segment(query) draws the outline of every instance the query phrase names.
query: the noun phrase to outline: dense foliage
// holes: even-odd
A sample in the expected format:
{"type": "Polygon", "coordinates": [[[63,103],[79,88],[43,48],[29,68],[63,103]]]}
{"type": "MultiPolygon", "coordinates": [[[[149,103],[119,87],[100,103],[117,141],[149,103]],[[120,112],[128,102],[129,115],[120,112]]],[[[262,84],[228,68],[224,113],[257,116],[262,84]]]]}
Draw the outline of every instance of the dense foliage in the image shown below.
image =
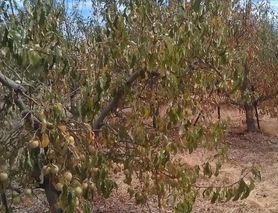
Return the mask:
{"type": "MultiPolygon", "coordinates": [[[[69,9],[70,1],[22,1],[2,0],[0,7],[0,80],[1,84],[0,121],[1,126],[0,151],[1,169],[0,178],[2,190],[2,200],[15,201],[18,195],[10,192],[39,185],[45,190],[52,212],[73,212],[78,208],[89,213],[95,196],[100,194],[106,199],[114,189],[121,186],[113,178],[113,174],[120,173],[125,177],[123,183],[129,186],[128,191],[139,205],[154,198],[160,211],[164,208],[172,208],[179,212],[190,212],[198,193],[214,202],[224,202],[246,198],[254,186],[254,179],[261,177],[256,168],[250,168],[253,175],[246,174],[235,183],[221,186],[214,186],[206,179],[207,185],[199,185],[199,179],[212,178],[218,175],[227,153],[222,141],[226,126],[223,122],[210,119],[211,108],[216,101],[215,94],[221,93],[233,103],[245,107],[248,119],[253,118],[254,105],[261,101],[272,100],[263,106],[266,111],[270,110],[277,94],[273,85],[276,80],[277,35],[274,15],[270,12],[267,4],[227,0],[163,1],[144,0],[92,1],[92,14],[85,18],[78,9],[84,2],[76,1],[76,6],[69,9]],[[213,156],[208,159],[201,159],[193,165],[176,157],[191,154],[198,148],[204,149],[213,156]],[[262,79],[270,84],[260,84],[262,79]]],[[[4,203],[3,208],[10,209],[10,205],[4,203]]]]}

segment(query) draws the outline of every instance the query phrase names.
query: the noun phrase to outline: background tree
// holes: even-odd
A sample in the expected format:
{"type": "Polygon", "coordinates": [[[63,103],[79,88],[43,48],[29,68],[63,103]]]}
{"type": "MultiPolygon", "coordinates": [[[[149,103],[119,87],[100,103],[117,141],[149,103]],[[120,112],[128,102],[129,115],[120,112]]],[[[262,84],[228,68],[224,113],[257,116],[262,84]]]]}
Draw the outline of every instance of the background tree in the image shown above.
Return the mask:
{"type": "MultiPolygon", "coordinates": [[[[238,2],[235,6],[233,11],[227,21],[230,27],[229,38],[229,45],[236,50],[239,59],[234,61],[233,68],[228,75],[233,83],[229,86],[224,88],[229,97],[231,98],[232,102],[241,108],[245,110],[247,131],[255,131],[259,128],[258,111],[258,106],[262,109],[267,110],[267,104],[263,103],[268,100],[268,103],[275,103],[277,93],[274,82],[276,78],[275,72],[276,68],[275,51],[277,45],[275,37],[276,31],[275,27],[276,19],[275,14],[271,11],[268,3],[264,1],[258,4],[255,4],[251,1],[246,1],[242,7],[242,2],[238,2]],[[257,124],[256,121],[255,115],[257,118],[257,124]],[[235,88],[241,88],[238,90],[235,88]]],[[[269,107],[268,112],[273,111],[273,108],[269,107]]]]}

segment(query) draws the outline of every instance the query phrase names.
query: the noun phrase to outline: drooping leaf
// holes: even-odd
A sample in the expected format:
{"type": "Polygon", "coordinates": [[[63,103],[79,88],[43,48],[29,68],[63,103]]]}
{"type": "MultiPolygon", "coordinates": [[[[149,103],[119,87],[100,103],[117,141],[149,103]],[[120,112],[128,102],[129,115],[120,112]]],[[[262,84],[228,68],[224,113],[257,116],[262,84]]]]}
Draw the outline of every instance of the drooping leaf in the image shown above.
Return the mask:
{"type": "Polygon", "coordinates": [[[41,143],[41,147],[44,148],[45,148],[49,145],[50,141],[48,135],[49,134],[43,133],[42,136],[41,143]]]}

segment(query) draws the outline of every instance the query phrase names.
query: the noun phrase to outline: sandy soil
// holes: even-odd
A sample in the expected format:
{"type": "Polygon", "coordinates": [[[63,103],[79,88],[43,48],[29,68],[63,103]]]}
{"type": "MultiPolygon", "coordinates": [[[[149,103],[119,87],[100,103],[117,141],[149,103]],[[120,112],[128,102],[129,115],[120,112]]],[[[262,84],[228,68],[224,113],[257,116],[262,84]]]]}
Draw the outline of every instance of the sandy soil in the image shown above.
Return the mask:
{"type": "Polygon", "coordinates": [[[236,180],[239,176],[240,171],[245,167],[249,167],[254,163],[259,164],[261,167],[262,181],[257,183],[256,187],[249,197],[245,200],[236,202],[230,202],[223,204],[212,205],[207,202],[197,202],[193,213],[203,212],[218,213],[216,212],[239,213],[271,213],[278,213],[278,139],[273,137],[265,136],[261,134],[246,134],[244,135],[229,135],[230,157],[230,162],[226,164],[222,170],[222,176],[229,178],[231,180],[236,180]]]}
{"type": "MultiPolygon", "coordinates": [[[[261,182],[257,183],[255,188],[247,199],[241,201],[216,204],[211,204],[207,201],[199,199],[193,209],[193,213],[278,213],[278,119],[265,116],[261,118],[261,133],[248,134],[244,132],[244,127],[242,122],[243,116],[238,110],[227,108],[222,111],[222,118],[229,120],[230,126],[227,135],[226,142],[230,148],[229,153],[229,162],[225,163],[220,173],[221,177],[230,181],[236,180],[240,177],[240,173],[243,168],[250,167],[253,163],[261,165],[261,170],[262,178],[261,182]]],[[[133,200],[129,200],[129,195],[126,193],[125,188],[121,187],[121,190],[115,191],[109,199],[105,200],[99,200],[95,205],[95,212],[100,213],[133,213],[149,212],[149,208],[153,212],[158,212],[154,203],[150,203],[148,207],[136,206],[133,200]]],[[[32,201],[28,200],[28,205],[21,206],[16,212],[46,212],[46,202],[40,195],[40,198],[32,201]]],[[[197,153],[197,156],[202,156],[202,153],[197,153]]],[[[122,178],[119,175],[118,180],[122,178]]]]}

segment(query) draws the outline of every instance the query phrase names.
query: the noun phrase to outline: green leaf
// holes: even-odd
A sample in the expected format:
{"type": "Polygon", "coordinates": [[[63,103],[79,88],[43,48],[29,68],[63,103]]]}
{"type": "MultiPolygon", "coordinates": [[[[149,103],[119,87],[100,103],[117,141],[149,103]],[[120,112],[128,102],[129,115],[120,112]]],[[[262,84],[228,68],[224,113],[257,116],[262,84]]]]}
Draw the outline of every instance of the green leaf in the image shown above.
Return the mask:
{"type": "Polygon", "coordinates": [[[204,166],[204,172],[203,170],[204,174],[205,175],[209,177],[211,177],[213,173],[212,171],[211,164],[210,166],[209,162],[206,162],[204,166]]]}
{"type": "Polygon", "coordinates": [[[134,188],[133,190],[130,186],[128,189],[129,190],[127,190],[130,196],[130,198],[132,198],[135,192],[134,193],[134,188]]]}
{"type": "Polygon", "coordinates": [[[132,172],[126,169],[124,172],[125,176],[124,183],[125,183],[129,185],[131,184],[132,180],[132,172]]]}
{"type": "Polygon", "coordinates": [[[228,188],[226,191],[225,197],[226,197],[225,203],[226,202],[227,202],[233,198],[234,196],[234,192],[233,188],[228,188]]]}
{"type": "Polygon", "coordinates": [[[245,190],[242,195],[241,198],[241,200],[246,199],[249,195],[251,190],[250,190],[248,186],[247,187],[246,185],[245,190]]]}
{"type": "Polygon", "coordinates": [[[192,202],[188,201],[189,200],[185,200],[182,202],[177,204],[177,206],[175,208],[175,212],[178,213],[190,213],[192,210],[192,206],[193,208],[192,202]]]}
{"type": "Polygon", "coordinates": [[[62,193],[61,193],[59,198],[61,207],[64,208],[68,205],[68,188],[65,183],[63,187],[62,193]]]}
{"type": "Polygon", "coordinates": [[[215,191],[214,193],[213,191],[213,197],[212,195],[211,203],[215,203],[219,197],[219,191],[215,191]]]}
{"type": "Polygon", "coordinates": [[[213,192],[213,188],[211,187],[209,187],[205,189],[202,194],[204,198],[206,198],[210,197],[212,192],[213,192]]]}
{"type": "Polygon", "coordinates": [[[28,56],[29,56],[29,60],[31,65],[36,65],[40,63],[41,59],[40,54],[39,56],[38,52],[34,51],[29,51],[28,56]]]}
{"type": "Polygon", "coordinates": [[[164,151],[160,152],[160,161],[161,165],[165,166],[164,165],[170,160],[170,153],[166,150],[162,150],[164,151]]]}
{"type": "Polygon", "coordinates": [[[26,150],[25,155],[24,164],[23,162],[23,167],[24,169],[28,169],[32,168],[33,164],[32,166],[31,156],[29,150],[26,150]]]}
{"type": "Polygon", "coordinates": [[[250,178],[250,180],[249,189],[252,190],[256,187],[255,186],[253,178],[250,178]]]}
{"type": "Polygon", "coordinates": [[[236,191],[235,195],[233,199],[233,201],[238,201],[236,200],[240,199],[241,195],[245,192],[247,186],[243,179],[241,179],[239,183],[238,189],[236,191]]]}
{"type": "Polygon", "coordinates": [[[201,7],[201,4],[202,0],[193,0],[192,5],[194,6],[192,6],[195,12],[199,12],[201,7]]]}
{"type": "Polygon", "coordinates": [[[108,179],[104,180],[103,180],[101,184],[101,191],[104,197],[104,198],[108,198],[112,191],[115,186],[116,186],[114,182],[110,180],[106,180],[108,179]]]}
{"type": "Polygon", "coordinates": [[[146,195],[141,192],[136,192],[135,194],[135,198],[136,204],[144,204],[146,201],[146,195]]]}
{"type": "Polygon", "coordinates": [[[132,57],[130,65],[131,69],[132,68],[134,67],[137,61],[137,58],[135,54],[133,54],[132,57]]]}
{"type": "Polygon", "coordinates": [[[251,169],[252,175],[253,173],[254,178],[260,181],[261,181],[261,174],[258,168],[254,167],[251,169]]]}
{"type": "Polygon", "coordinates": [[[218,162],[216,163],[216,167],[214,175],[217,177],[219,174],[220,169],[222,165],[220,164],[222,163],[218,162]]]}

